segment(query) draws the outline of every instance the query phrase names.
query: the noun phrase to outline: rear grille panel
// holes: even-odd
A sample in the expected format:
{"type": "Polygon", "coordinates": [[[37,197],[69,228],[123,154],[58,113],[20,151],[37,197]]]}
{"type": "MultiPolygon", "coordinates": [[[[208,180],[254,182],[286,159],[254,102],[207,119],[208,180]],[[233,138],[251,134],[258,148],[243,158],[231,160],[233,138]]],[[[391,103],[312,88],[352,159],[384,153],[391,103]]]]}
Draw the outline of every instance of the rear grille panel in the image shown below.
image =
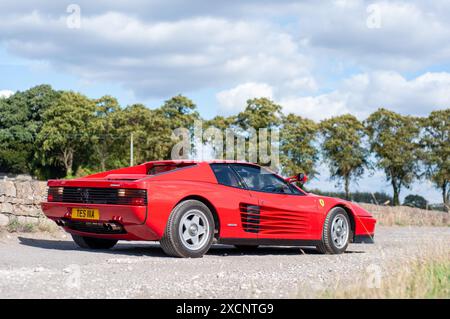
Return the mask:
{"type": "Polygon", "coordinates": [[[121,196],[119,196],[119,189],[109,188],[91,188],[69,187],[63,187],[61,193],[61,187],[50,187],[48,190],[48,197],[49,201],[54,202],[80,203],[85,204],[100,204],[123,205],[147,205],[147,194],[146,190],[140,189],[121,189],[121,196]]]}
{"type": "Polygon", "coordinates": [[[73,230],[81,232],[99,234],[126,234],[126,230],[122,227],[119,229],[108,229],[105,225],[104,223],[92,222],[85,222],[69,220],[65,220],[65,226],[72,230],[73,230]]]}

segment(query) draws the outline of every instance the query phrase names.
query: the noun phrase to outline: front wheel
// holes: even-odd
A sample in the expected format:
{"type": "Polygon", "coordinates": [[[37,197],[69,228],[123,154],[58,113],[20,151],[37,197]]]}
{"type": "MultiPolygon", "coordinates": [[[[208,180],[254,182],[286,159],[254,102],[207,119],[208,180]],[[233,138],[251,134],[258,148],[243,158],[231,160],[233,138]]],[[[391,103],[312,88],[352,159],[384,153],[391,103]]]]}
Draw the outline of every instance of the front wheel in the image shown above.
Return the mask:
{"type": "Polygon", "coordinates": [[[71,235],[74,241],[79,247],[89,249],[109,249],[116,245],[116,243],[119,241],[117,240],[106,239],[100,238],[87,237],[71,234],[73,235],[71,235]]]}
{"type": "Polygon", "coordinates": [[[344,252],[347,248],[349,241],[351,233],[350,223],[349,218],[347,213],[344,209],[340,207],[336,207],[331,210],[328,214],[326,218],[324,223],[322,237],[322,241],[317,247],[318,251],[324,254],[340,254],[344,252]]]}
{"type": "Polygon", "coordinates": [[[209,249],[212,244],[215,226],[212,214],[208,207],[202,202],[195,200],[186,200],[177,205],[173,210],[168,220],[165,232],[160,241],[161,247],[167,255],[178,257],[198,258],[203,256],[209,249]]]}

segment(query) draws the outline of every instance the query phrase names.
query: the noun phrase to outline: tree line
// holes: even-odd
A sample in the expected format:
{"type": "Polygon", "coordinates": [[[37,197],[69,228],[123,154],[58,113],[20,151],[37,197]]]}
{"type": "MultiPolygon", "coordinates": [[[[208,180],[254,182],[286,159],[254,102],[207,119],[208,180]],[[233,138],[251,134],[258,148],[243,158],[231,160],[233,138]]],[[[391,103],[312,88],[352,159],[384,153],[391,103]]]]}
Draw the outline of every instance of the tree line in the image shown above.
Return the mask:
{"type": "MultiPolygon", "coordinates": [[[[169,159],[173,145],[177,142],[172,135],[172,130],[179,127],[193,128],[194,121],[201,119],[196,104],[185,96],[179,95],[170,98],[157,108],[151,109],[142,104],[133,104],[122,108],[115,97],[105,96],[93,100],[78,92],[54,90],[50,85],[40,85],[24,91],[20,91],[7,98],[0,99],[0,171],[12,173],[28,173],[42,179],[80,175],[129,165],[129,141],[132,133],[134,141],[134,156],[136,163],[160,159],[169,159]]],[[[318,123],[294,114],[283,114],[281,106],[266,98],[248,99],[245,110],[233,116],[217,116],[204,122],[205,127],[213,126],[222,129],[231,128],[240,133],[251,127],[257,130],[261,128],[278,129],[280,133],[280,171],[286,176],[305,171],[312,179],[317,173],[319,162],[326,163],[330,171],[331,178],[343,187],[346,199],[350,197],[350,183],[355,182],[366,172],[372,172],[378,169],[383,171],[387,180],[392,186],[393,204],[398,206],[401,189],[409,187],[416,180],[429,180],[441,191],[443,203],[449,206],[450,152],[449,134],[450,108],[430,112],[428,117],[416,117],[399,114],[381,107],[362,122],[350,114],[328,118],[318,123]]]]}

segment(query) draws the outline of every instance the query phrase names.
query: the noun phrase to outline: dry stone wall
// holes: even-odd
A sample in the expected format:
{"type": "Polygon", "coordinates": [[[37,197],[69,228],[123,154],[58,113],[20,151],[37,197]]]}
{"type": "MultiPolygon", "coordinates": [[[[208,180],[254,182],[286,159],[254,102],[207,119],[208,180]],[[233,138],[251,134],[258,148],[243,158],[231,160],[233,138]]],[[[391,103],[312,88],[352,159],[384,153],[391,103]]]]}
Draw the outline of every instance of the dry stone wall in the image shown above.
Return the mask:
{"type": "Polygon", "coordinates": [[[40,203],[46,199],[47,193],[46,181],[37,181],[26,175],[21,175],[13,176],[0,174],[0,226],[7,226],[12,220],[16,220],[21,223],[28,224],[37,224],[45,217],[40,208],[40,203]]]}

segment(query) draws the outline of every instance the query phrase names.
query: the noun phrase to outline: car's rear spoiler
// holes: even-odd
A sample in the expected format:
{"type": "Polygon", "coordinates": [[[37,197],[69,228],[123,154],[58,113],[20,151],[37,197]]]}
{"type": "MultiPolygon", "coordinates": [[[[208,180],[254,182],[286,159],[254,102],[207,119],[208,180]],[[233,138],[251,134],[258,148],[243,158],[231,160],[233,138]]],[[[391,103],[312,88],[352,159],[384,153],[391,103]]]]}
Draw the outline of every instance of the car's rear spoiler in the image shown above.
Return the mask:
{"type": "Polygon", "coordinates": [[[148,177],[148,175],[146,174],[110,174],[106,176],[103,178],[106,180],[137,180],[148,177]]]}

